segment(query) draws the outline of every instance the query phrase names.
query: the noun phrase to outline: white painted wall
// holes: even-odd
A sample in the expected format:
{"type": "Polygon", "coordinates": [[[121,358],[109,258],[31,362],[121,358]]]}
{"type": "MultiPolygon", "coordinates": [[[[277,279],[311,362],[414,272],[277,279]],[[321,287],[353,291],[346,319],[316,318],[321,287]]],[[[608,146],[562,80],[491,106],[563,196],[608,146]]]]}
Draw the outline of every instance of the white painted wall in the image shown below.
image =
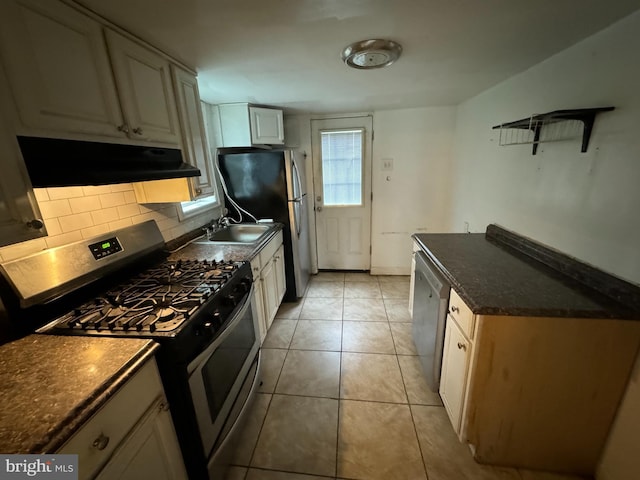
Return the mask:
{"type": "Polygon", "coordinates": [[[451,198],[451,164],[456,111],[454,107],[434,107],[383,111],[374,112],[374,127],[372,187],[373,192],[372,215],[372,247],[371,274],[409,274],[412,249],[411,234],[417,232],[447,232],[451,198]],[[393,170],[384,170],[384,160],[392,160],[393,170]]]}
{"type": "MultiPolygon", "coordinates": [[[[484,231],[487,224],[494,222],[533,238],[632,282],[640,283],[640,223],[637,218],[640,207],[640,66],[636,55],[640,48],[640,11],[559,54],[460,105],[458,109],[454,159],[452,229],[462,231],[464,221],[469,221],[472,231],[484,231]],[[542,145],[537,156],[531,156],[531,146],[497,146],[498,132],[490,130],[493,125],[556,109],[579,108],[613,105],[617,110],[597,117],[589,151],[582,155],[578,140],[542,145]]],[[[598,478],[604,480],[626,480],[640,477],[640,460],[637,435],[640,430],[640,392],[637,368],[621,407],[598,472],[598,478]]]]}
{"type": "Polygon", "coordinates": [[[453,228],[460,231],[464,221],[469,221],[473,231],[483,231],[487,224],[494,222],[567,252],[602,269],[635,282],[640,282],[640,224],[637,220],[640,206],[640,134],[640,66],[635,53],[640,47],[640,12],[626,19],[511,79],[460,105],[458,111],[455,154],[453,228]],[[592,107],[614,105],[617,110],[599,116],[596,121],[589,151],[583,154],[578,140],[541,145],[538,155],[532,156],[530,146],[497,146],[498,131],[490,129],[493,125],[557,109],[592,107]]]}

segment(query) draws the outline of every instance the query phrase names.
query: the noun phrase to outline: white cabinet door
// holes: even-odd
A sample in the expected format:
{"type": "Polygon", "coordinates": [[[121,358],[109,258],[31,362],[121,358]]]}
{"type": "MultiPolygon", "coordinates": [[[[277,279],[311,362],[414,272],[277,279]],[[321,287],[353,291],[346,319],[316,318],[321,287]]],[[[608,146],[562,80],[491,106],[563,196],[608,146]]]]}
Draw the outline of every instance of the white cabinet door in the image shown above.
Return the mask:
{"type": "Polygon", "coordinates": [[[251,139],[253,144],[284,144],[284,139],[283,114],[282,110],[256,107],[250,107],[249,112],[251,128],[251,139]]]}
{"type": "Polygon", "coordinates": [[[277,289],[276,270],[274,267],[274,261],[272,258],[263,268],[261,274],[261,280],[263,292],[265,317],[266,321],[267,329],[269,329],[279,307],[278,293],[277,289]]]}
{"type": "Polygon", "coordinates": [[[172,66],[174,84],[183,138],[183,151],[186,161],[200,169],[201,176],[192,178],[192,198],[197,199],[215,194],[215,189],[213,169],[209,151],[196,77],[189,73],[175,66],[172,66]]]}
{"type": "Polygon", "coordinates": [[[456,433],[460,433],[462,410],[465,393],[469,359],[470,343],[465,337],[456,323],[450,316],[448,316],[445,334],[445,341],[440,386],[440,394],[452,424],[456,433]]]}
{"type": "Polygon", "coordinates": [[[102,480],[138,480],[147,478],[157,480],[178,480],[187,478],[179,446],[166,401],[151,408],[127,438],[121,444],[107,464],[96,478],[102,480]]]}
{"type": "Polygon", "coordinates": [[[277,301],[276,312],[280,305],[284,296],[286,288],[285,269],[284,256],[284,248],[281,244],[279,248],[274,257],[274,266],[276,286],[276,295],[277,301]]]}
{"type": "Polygon", "coordinates": [[[59,1],[18,0],[3,0],[0,4],[0,45],[3,61],[22,124],[29,130],[39,133],[56,132],[90,134],[114,137],[126,137],[125,133],[118,130],[123,121],[100,24],[59,1]]]}
{"type": "Polygon", "coordinates": [[[169,62],[159,55],[113,31],[106,29],[106,36],[114,74],[129,135],[133,139],[160,142],[177,146],[180,145],[180,131],[175,99],[172,86],[169,62]]]}
{"type": "Polygon", "coordinates": [[[254,295],[253,293],[255,310],[253,313],[257,316],[257,321],[260,331],[260,345],[264,340],[268,330],[267,320],[266,320],[264,304],[264,294],[261,281],[258,277],[258,279],[254,281],[254,295]]]}
{"type": "Polygon", "coordinates": [[[44,227],[39,228],[40,213],[22,157],[15,136],[9,127],[2,111],[0,111],[0,169],[2,173],[0,177],[0,246],[3,246],[45,236],[47,233],[44,227]]]}

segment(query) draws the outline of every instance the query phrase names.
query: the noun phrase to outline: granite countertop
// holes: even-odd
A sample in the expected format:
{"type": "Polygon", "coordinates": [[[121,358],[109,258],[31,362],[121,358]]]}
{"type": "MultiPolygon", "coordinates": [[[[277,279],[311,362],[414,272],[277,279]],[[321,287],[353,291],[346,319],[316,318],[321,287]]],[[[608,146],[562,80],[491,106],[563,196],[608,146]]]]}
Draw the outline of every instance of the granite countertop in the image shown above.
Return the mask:
{"type": "Polygon", "coordinates": [[[272,230],[258,243],[254,244],[228,244],[212,242],[206,243],[198,243],[205,242],[203,238],[199,238],[171,252],[169,259],[173,261],[178,260],[196,260],[239,261],[252,260],[262,249],[284,226],[279,223],[275,223],[272,230]]]}
{"type": "Polygon", "coordinates": [[[151,358],[159,345],[150,340],[80,336],[59,336],[34,334],[0,346],[0,452],[5,454],[22,453],[53,453],[65,442],[145,363],[151,358]]]}
{"type": "Polygon", "coordinates": [[[640,311],[636,306],[627,304],[582,283],[545,264],[504,245],[483,233],[471,234],[413,234],[414,238],[460,296],[475,314],[497,315],[594,318],[640,319],[640,311]]]}

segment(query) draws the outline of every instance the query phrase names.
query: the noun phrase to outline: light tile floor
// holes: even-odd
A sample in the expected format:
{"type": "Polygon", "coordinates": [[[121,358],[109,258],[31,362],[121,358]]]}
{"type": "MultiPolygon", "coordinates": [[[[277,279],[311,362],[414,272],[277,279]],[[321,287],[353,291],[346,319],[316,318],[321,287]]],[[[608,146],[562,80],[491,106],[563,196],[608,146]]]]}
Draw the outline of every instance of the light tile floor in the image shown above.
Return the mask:
{"type": "Polygon", "coordinates": [[[370,276],[364,273],[323,272],[312,278],[304,298],[296,303],[283,303],[263,344],[262,355],[263,381],[227,480],[317,480],[321,479],[386,480],[575,480],[579,478],[517,469],[490,467],[475,463],[467,447],[459,442],[451,426],[438,394],[429,390],[422,374],[411,335],[411,320],[407,309],[409,289],[409,277],[370,276]]]}

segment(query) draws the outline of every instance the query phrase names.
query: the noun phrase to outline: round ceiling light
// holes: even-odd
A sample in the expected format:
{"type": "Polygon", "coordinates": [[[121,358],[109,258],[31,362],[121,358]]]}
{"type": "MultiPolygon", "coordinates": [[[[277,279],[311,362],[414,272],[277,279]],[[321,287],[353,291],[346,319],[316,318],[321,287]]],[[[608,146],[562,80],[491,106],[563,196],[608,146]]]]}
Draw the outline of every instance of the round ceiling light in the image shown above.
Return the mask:
{"type": "Polygon", "coordinates": [[[385,67],[395,62],[399,57],[402,51],[401,45],[390,40],[376,39],[370,39],[356,42],[345,47],[342,53],[342,59],[348,66],[358,69],[372,69],[385,67]]]}

